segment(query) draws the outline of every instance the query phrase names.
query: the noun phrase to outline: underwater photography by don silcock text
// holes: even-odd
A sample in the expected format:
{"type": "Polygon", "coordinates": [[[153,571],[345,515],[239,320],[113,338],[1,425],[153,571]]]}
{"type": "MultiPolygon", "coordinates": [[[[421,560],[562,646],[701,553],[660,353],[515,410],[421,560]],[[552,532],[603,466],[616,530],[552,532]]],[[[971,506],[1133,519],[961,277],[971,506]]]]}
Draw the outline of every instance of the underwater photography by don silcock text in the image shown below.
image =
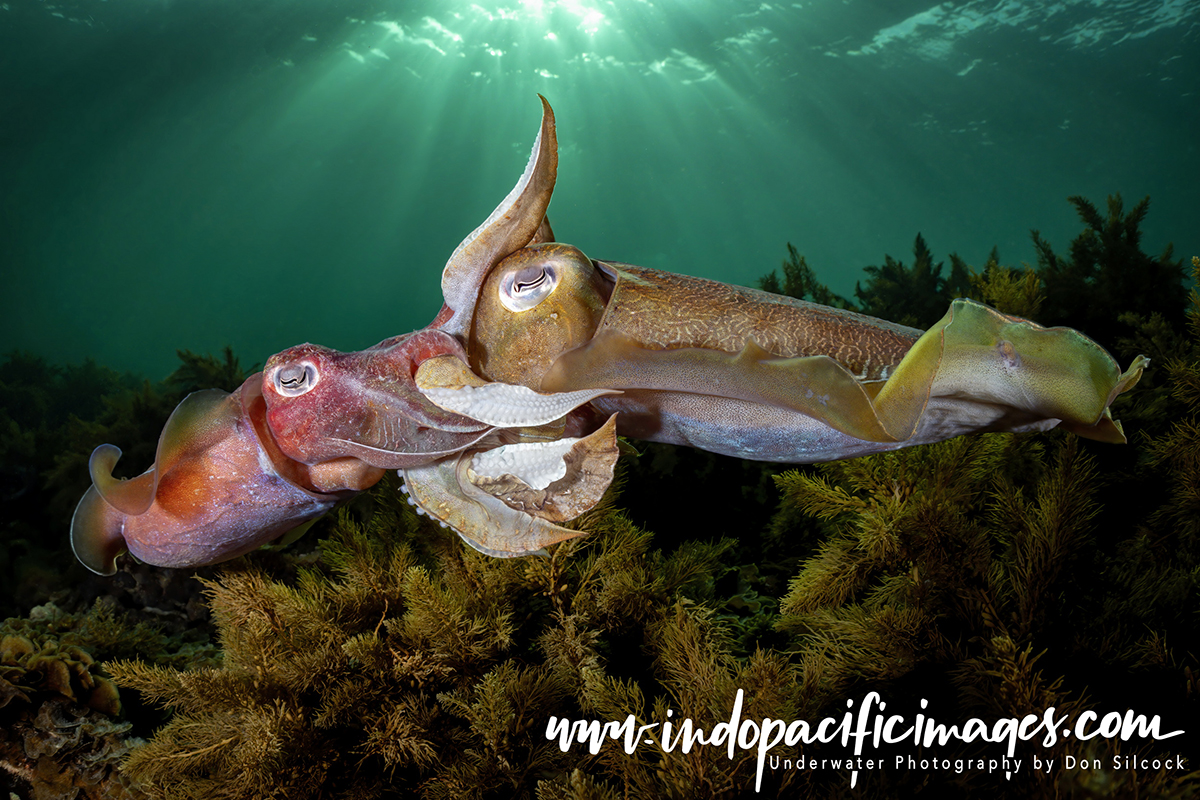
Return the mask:
{"type": "Polygon", "coordinates": [[[11,800],[690,799],[769,797],[1191,798],[1200,793],[1200,294],[1196,199],[1200,7],[1151,1],[812,3],[352,0],[335,4],[6,0],[0,17],[0,258],[7,271],[0,315],[0,794],[11,800]]]}

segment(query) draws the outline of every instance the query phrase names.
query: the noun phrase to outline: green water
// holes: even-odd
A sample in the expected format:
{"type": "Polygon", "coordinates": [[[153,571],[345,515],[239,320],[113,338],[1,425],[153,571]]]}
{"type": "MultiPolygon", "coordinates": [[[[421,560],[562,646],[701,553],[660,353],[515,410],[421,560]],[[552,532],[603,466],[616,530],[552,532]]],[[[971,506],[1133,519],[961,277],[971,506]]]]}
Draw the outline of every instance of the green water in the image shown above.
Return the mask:
{"type": "Polygon", "coordinates": [[[247,364],[304,340],[349,350],[428,324],[440,306],[439,273],[450,252],[510,189],[523,167],[540,118],[536,92],[546,94],[558,114],[561,164],[551,216],[557,236],[593,256],[747,284],[777,266],[791,240],[834,291],[850,294],[863,266],[882,262],[885,252],[906,260],[918,230],[941,259],[953,250],[980,267],[994,244],[1006,264],[1032,260],[1031,227],[1063,250],[1080,227],[1067,195],[1153,197],[1143,245],[1153,253],[1173,239],[1180,255],[1199,253],[1196,131],[1200,129],[1200,5],[1188,2],[917,2],[754,2],[552,0],[499,3],[218,0],[4,1],[0,10],[0,350],[27,349],[61,362],[85,358],[160,378],[174,366],[176,348],[213,352],[228,342],[247,364]]]}

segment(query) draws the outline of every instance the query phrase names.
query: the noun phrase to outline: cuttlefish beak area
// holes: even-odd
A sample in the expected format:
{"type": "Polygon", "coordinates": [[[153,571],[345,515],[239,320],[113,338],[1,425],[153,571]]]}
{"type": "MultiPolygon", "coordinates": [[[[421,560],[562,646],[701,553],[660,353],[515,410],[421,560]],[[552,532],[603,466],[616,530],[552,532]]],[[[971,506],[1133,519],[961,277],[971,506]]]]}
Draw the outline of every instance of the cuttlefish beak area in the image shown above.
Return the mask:
{"type": "Polygon", "coordinates": [[[495,382],[539,387],[543,376],[561,353],[584,344],[592,338],[603,316],[613,288],[613,281],[576,247],[558,243],[547,243],[520,249],[501,261],[484,282],[476,308],[468,350],[471,367],[479,374],[495,382]]]}

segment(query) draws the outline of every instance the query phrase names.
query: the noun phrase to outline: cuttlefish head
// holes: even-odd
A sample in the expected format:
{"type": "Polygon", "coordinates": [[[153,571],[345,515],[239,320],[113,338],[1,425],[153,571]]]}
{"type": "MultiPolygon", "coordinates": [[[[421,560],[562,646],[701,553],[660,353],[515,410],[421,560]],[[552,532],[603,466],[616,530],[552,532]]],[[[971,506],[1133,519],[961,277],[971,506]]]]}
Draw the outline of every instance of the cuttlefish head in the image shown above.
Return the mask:
{"type": "Polygon", "coordinates": [[[424,330],[393,338],[360,352],[341,352],[311,344],[296,346],[271,357],[265,365],[262,391],[265,399],[267,420],[283,452],[291,459],[311,465],[341,458],[354,458],[374,467],[404,469],[415,467],[460,451],[484,438],[491,426],[435,406],[418,390],[413,378],[420,365],[430,359],[466,360],[459,341],[440,330],[424,330]]]}
{"type": "Polygon", "coordinates": [[[536,387],[559,354],[589,342],[599,324],[612,290],[612,281],[575,247],[557,243],[547,243],[524,248],[503,259],[487,277],[479,296],[470,338],[471,363],[478,373],[496,381],[536,387]]]}
{"type": "Polygon", "coordinates": [[[228,560],[289,534],[297,535],[342,499],[377,482],[384,472],[352,459],[342,459],[311,467],[283,455],[267,425],[261,374],[254,374],[231,394],[216,389],[192,393],[175,409],[160,436],[155,462],[147,471],[133,479],[119,480],[111,474],[122,452],[113,445],[100,445],[88,462],[93,483],[76,508],[70,531],[73,552],[86,567],[100,574],[113,574],[117,556],[127,551],[146,563],[167,567],[194,567],[228,560]]]}

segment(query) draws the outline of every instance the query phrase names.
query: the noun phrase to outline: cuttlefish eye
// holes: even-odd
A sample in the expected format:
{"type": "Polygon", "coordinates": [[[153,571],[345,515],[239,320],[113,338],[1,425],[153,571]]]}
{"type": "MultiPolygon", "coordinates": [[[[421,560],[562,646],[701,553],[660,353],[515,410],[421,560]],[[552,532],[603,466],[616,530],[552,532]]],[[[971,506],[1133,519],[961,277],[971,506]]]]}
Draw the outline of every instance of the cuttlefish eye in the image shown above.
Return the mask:
{"type": "Polygon", "coordinates": [[[275,371],[273,379],[275,389],[284,396],[293,397],[305,394],[316,386],[319,380],[319,374],[315,365],[306,361],[282,366],[275,371]]]}
{"type": "Polygon", "coordinates": [[[528,267],[508,273],[502,277],[498,291],[501,304],[510,311],[521,312],[535,307],[553,292],[559,281],[559,275],[552,266],[533,265],[528,267]]]}

